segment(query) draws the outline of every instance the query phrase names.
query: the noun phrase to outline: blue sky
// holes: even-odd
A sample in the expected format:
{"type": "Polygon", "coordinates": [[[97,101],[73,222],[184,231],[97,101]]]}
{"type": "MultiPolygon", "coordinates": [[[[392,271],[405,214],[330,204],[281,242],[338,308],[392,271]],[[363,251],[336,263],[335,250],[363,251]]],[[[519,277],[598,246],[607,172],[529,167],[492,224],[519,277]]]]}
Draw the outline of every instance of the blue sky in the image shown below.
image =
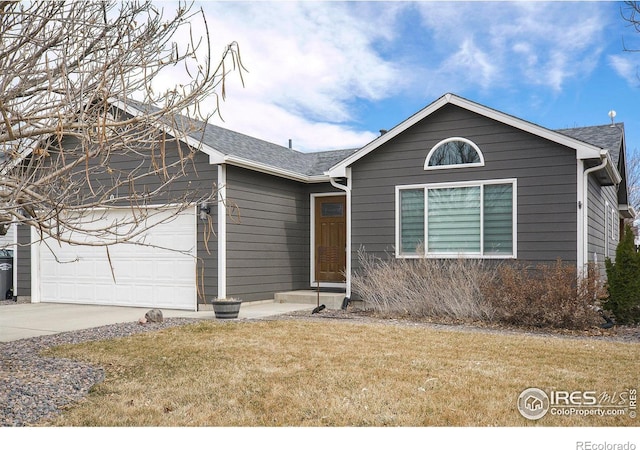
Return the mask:
{"type": "Polygon", "coordinates": [[[378,130],[392,128],[445,93],[453,93],[551,129],[609,123],[608,110],[617,111],[616,122],[625,122],[628,151],[640,149],[640,53],[624,51],[624,45],[640,50],[640,35],[621,18],[622,2],[219,2],[195,2],[205,10],[213,44],[213,55],[219,55],[227,42],[238,41],[247,72],[243,88],[237,78],[229,80],[227,101],[222,105],[223,122],[215,118],[215,124],[286,146],[290,138],[294,147],[303,151],[359,147],[378,136],[378,130]]]}

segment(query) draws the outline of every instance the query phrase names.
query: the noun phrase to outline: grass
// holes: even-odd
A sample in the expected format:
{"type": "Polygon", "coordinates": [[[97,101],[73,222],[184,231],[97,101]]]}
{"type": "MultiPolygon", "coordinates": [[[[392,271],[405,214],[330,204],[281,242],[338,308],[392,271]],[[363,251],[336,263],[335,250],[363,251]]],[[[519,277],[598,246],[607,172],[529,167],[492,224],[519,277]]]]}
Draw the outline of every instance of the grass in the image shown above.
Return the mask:
{"type": "Polygon", "coordinates": [[[516,409],[517,397],[526,388],[618,392],[638,385],[640,344],[508,334],[437,330],[433,328],[394,325],[286,320],[254,322],[206,322],[113,340],[65,346],[49,350],[48,355],[85,360],[105,367],[106,381],[94,387],[90,395],[44,426],[59,426],[638,426],[638,420],[626,416],[606,417],[547,416],[536,422],[523,418],[516,409]]]}

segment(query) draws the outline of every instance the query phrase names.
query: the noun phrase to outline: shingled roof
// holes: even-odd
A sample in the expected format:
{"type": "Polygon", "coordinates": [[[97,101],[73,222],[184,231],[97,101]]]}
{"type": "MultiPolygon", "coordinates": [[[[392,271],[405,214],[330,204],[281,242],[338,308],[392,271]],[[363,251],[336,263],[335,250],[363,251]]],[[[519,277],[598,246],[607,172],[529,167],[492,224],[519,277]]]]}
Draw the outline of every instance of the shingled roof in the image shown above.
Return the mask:
{"type": "MultiPolygon", "coordinates": [[[[204,144],[225,156],[231,156],[267,167],[287,172],[292,172],[304,177],[310,177],[323,176],[328,169],[356,151],[358,149],[348,149],[313,152],[303,152],[266,141],[208,123],[188,118],[184,116],[175,116],[174,121],[193,139],[204,144]]],[[[132,100],[128,100],[127,104],[140,111],[157,111],[157,108],[132,100]]]]}
{"type": "MultiPolygon", "coordinates": [[[[331,168],[355,153],[358,149],[351,149],[311,152],[303,152],[240,133],[205,122],[189,119],[184,116],[175,116],[173,121],[182,125],[191,139],[204,144],[222,155],[237,158],[269,168],[288,173],[294,173],[302,177],[317,177],[322,176],[331,168]]],[[[624,123],[619,123],[614,125],[604,125],[551,130],[568,137],[609,151],[615,165],[618,165],[624,132],[624,123]]],[[[127,104],[140,111],[158,110],[154,107],[132,100],[128,100],[127,104]]]]}
{"type": "Polygon", "coordinates": [[[612,125],[604,125],[583,127],[563,129],[556,130],[557,132],[589,144],[595,145],[603,149],[608,150],[614,163],[618,166],[620,154],[620,150],[622,146],[624,133],[624,123],[617,123],[612,125]]]}
{"type": "Polygon", "coordinates": [[[195,133],[192,137],[198,137],[205,144],[226,155],[231,155],[272,167],[294,172],[306,176],[319,176],[335,164],[354,152],[356,149],[325,151],[308,153],[275,144],[207,123],[204,129],[204,133],[200,132],[195,133]]]}

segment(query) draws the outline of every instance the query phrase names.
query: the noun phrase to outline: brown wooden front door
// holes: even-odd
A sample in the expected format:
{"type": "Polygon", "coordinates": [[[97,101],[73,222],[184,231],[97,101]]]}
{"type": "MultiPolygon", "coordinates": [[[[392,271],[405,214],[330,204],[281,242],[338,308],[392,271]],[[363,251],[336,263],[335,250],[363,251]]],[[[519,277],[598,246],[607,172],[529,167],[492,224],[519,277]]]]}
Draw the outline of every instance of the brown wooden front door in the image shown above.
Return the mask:
{"type": "Polygon", "coordinates": [[[341,283],[345,282],[346,254],[346,196],[341,196],[315,197],[315,281],[341,283]]]}

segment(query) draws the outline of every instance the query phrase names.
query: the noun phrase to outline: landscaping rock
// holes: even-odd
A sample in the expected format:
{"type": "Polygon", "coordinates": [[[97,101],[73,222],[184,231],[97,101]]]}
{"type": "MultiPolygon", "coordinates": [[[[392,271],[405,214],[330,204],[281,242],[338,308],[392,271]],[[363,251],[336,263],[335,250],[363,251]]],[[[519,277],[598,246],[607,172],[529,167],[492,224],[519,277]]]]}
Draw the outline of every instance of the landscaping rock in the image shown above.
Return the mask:
{"type": "Polygon", "coordinates": [[[148,311],[145,315],[145,317],[148,322],[157,323],[162,323],[163,321],[163,315],[161,310],[157,309],[153,309],[148,311]]]}
{"type": "Polygon", "coordinates": [[[104,380],[105,373],[103,368],[65,358],[52,358],[40,356],[40,352],[47,348],[59,345],[118,338],[190,323],[196,323],[200,319],[169,318],[161,323],[147,323],[143,328],[135,322],[115,324],[89,329],[35,337],[9,342],[0,342],[0,420],[0,428],[9,426],[18,427],[29,426],[43,420],[52,419],[63,411],[65,406],[86,396],[92,386],[104,380]]]}

